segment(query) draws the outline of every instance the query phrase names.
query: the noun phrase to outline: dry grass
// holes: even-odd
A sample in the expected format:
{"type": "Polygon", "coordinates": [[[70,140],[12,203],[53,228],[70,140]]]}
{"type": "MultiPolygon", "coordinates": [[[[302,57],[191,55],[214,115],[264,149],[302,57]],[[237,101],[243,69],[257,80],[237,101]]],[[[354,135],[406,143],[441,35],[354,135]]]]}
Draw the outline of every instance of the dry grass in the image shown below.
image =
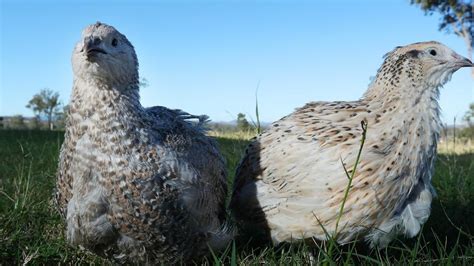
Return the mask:
{"type": "Polygon", "coordinates": [[[247,141],[253,138],[256,134],[254,130],[242,131],[220,131],[215,130],[208,132],[208,135],[217,138],[222,138],[236,140],[247,141]]]}
{"type": "Polygon", "coordinates": [[[444,154],[459,154],[457,155],[465,154],[474,153],[474,141],[471,139],[458,139],[455,143],[452,139],[448,141],[440,141],[438,144],[438,152],[444,154]]]}

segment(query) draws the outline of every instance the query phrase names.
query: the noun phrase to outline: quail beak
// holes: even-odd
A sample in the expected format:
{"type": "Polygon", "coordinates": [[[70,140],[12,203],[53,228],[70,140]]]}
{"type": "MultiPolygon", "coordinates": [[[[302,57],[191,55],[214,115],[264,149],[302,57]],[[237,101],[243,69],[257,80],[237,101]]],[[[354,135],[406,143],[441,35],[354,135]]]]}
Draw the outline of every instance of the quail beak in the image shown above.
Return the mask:
{"type": "Polygon", "coordinates": [[[103,49],[101,47],[101,43],[98,41],[93,39],[89,39],[89,40],[85,42],[84,47],[84,49],[83,49],[88,59],[94,58],[95,57],[99,54],[107,54],[107,52],[103,49]]]}
{"type": "Polygon", "coordinates": [[[455,62],[456,66],[461,67],[459,68],[464,67],[474,67],[474,64],[467,58],[466,58],[459,56],[460,57],[456,57],[456,61],[455,62]]]}

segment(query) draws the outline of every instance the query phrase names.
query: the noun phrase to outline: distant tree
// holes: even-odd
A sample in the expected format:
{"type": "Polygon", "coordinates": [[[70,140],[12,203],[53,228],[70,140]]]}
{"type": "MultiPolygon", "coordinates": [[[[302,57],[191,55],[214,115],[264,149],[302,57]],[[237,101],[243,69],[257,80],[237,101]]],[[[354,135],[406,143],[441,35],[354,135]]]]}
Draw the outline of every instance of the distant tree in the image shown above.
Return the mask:
{"type": "Polygon", "coordinates": [[[465,120],[469,126],[474,126],[474,102],[470,104],[469,109],[465,114],[463,118],[464,122],[465,120]]]}
{"type": "MultiPolygon", "coordinates": [[[[468,52],[468,57],[472,60],[472,55],[474,47],[473,37],[474,35],[474,18],[473,14],[474,4],[473,0],[411,0],[411,4],[418,5],[425,13],[430,15],[436,12],[441,14],[442,18],[439,27],[439,31],[443,30],[447,32],[453,32],[458,36],[463,38],[466,44],[468,52]]],[[[471,72],[472,77],[474,78],[474,67],[471,72]]]]}
{"type": "Polygon", "coordinates": [[[241,113],[239,113],[237,117],[237,128],[240,130],[245,131],[249,130],[250,126],[250,125],[246,118],[245,114],[241,113]]]}
{"type": "Polygon", "coordinates": [[[39,93],[34,95],[33,97],[25,107],[32,109],[36,116],[40,118],[42,116],[46,117],[48,124],[49,129],[52,130],[53,128],[53,120],[54,116],[59,110],[60,103],[59,98],[59,93],[51,91],[50,89],[42,89],[39,93]]]}
{"type": "Polygon", "coordinates": [[[139,82],[139,87],[144,88],[148,87],[149,85],[149,83],[147,79],[145,78],[141,78],[139,82]]]}
{"type": "Polygon", "coordinates": [[[68,113],[69,105],[64,105],[66,106],[63,106],[62,110],[57,112],[55,115],[55,122],[56,128],[63,129],[65,128],[65,125],[68,113]]]}
{"type": "Polygon", "coordinates": [[[461,131],[461,136],[464,137],[470,138],[474,138],[474,103],[471,103],[469,107],[469,109],[466,113],[463,118],[463,119],[467,124],[469,126],[461,131]]]}
{"type": "Polygon", "coordinates": [[[10,117],[8,124],[8,127],[14,129],[24,129],[26,128],[25,121],[24,117],[21,115],[17,115],[10,117]]]}
{"type": "Polygon", "coordinates": [[[41,128],[41,121],[39,117],[37,116],[35,116],[29,120],[28,124],[28,128],[31,129],[36,130],[41,128]]]}

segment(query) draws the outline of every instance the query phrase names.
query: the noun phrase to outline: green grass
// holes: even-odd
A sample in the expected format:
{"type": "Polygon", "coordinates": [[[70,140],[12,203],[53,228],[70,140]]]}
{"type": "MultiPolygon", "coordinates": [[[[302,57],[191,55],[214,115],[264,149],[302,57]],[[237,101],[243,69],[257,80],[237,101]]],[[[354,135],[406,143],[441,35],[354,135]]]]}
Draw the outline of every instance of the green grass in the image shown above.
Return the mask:
{"type": "MultiPolygon", "coordinates": [[[[64,228],[61,219],[52,206],[52,199],[59,148],[63,138],[63,132],[0,130],[0,265],[31,264],[103,264],[107,262],[87,252],[72,248],[67,245],[64,238],[64,228]]],[[[330,258],[330,264],[403,264],[470,265],[474,264],[474,153],[450,153],[440,155],[437,162],[433,182],[438,194],[433,203],[431,216],[423,228],[422,233],[413,239],[398,238],[388,248],[381,250],[369,250],[363,242],[334,247],[330,258]]],[[[240,243],[233,244],[224,253],[214,254],[203,262],[208,264],[243,265],[259,265],[263,263],[291,265],[317,263],[327,258],[325,243],[313,243],[287,244],[276,248],[266,247],[255,249],[240,243]]],[[[216,134],[221,149],[227,160],[230,184],[233,177],[233,173],[247,144],[251,134],[222,134],[216,134]]]]}

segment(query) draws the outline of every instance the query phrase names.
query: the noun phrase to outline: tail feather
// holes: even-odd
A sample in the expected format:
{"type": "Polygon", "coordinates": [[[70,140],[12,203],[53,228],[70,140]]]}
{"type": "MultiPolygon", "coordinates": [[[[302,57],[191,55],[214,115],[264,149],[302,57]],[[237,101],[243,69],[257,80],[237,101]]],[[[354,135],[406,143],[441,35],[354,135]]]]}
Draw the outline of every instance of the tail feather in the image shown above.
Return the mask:
{"type": "Polygon", "coordinates": [[[193,115],[179,109],[169,109],[165,107],[160,106],[148,107],[147,110],[148,112],[160,118],[165,118],[171,121],[178,119],[179,120],[184,121],[193,126],[197,129],[201,131],[207,131],[207,125],[210,121],[209,116],[205,115],[193,115]],[[197,122],[193,121],[193,120],[197,119],[197,122]]]}

